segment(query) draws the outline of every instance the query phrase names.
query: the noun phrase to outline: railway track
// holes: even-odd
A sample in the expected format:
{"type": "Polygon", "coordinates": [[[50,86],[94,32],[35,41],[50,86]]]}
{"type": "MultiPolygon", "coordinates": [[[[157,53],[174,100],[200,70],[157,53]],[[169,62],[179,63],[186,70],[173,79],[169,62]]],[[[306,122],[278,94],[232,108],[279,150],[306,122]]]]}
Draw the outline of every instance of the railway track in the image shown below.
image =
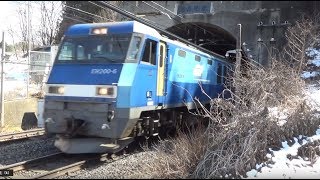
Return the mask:
{"type": "Polygon", "coordinates": [[[54,153],[56,154],[49,155],[34,159],[13,164],[6,166],[0,168],[0,170],[13,170],[13,176],[6,178],[15,179],[23,179],[27,178],[34,179],[50,179],[58,177],[64,175],[68,173],[74,172],[90,166],[97,165],[100,163],[112,162],[119,159],[119,156],[114,157],[110,154],[89,154],[73,155],[61,153],[54,153]]]}
{"type": "Polygon", "coordinates": [[[13,170],[13,176],[8,176],[5,178],[10,179],[52,179],[61,176],[77,171],[87,168],[94,168],[106,163],[111,163],[121,159],[125,158],[130,155],[143,151],[139,143],[143,140],[138,140],[137,142],[130,145],[128,147],[117,153],[113,154],[108,153],[104,154],[67,154],[60,152],[53,154],[29,160],[12,164],[6,166],[0,167],[0,171],[5,170],[13,170]]]}
{"type": "Polygon", "coordinates": [[[8,134],[0,135],[0,142],[5,142],[19,140],[26,139],[32,137],[40,136],[45,134],[45,130],[42,128],[41,129],[37,129],[29,130],[21,132],[13,133],[8,134]]]}
{"type": "MultiPolygon", "coordinates": [[[[109,160],[110,160],[109,155],[110,154],[104,154],[89,158],[88,159],[77,162],[69,165],[58,168],[33,177],[33,179],[52,179],[61,176],[65,174],[70,173],[81,170],[81,169],[89,167],[90,165],[94,165],[99,163],[100,162],[106,162],[109,160]]],[[[108,161],[111,162],[113,162],[112,161],[108,161]]]]}

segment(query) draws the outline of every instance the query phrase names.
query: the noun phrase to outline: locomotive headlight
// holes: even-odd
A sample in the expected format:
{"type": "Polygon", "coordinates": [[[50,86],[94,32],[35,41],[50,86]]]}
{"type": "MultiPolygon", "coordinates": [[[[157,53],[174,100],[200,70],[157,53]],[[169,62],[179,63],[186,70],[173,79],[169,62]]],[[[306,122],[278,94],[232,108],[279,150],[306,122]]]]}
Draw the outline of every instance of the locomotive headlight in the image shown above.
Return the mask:
{"type": "Polygon", "coordinates": [[[107,28],[105,27],[99,27],[91,29],[91,34],[107,34],[107,28]]]}
{"type": "Polygon", "coordinates": [[[97,93],[95,94],[102,96],[113,96],[114,94],[114,87],[97,87],[97,91],[96,91],[97,93]]]}
{"type": "Polygon", "coordinates": [[[108,93],[108,89],[106,88],[98,88],[98,95],[107,95],[108,93]]]}
{"type": "Polygon", "coordinates": [[[64,87],[62,86],[49,86],[48,93],[57,94],[64,94],[64,87]]]}
{"type": "Polygon", "coordinates": [[[60,94],[64,94],[64,87],[58,87],[58,93],[60,94]]]}

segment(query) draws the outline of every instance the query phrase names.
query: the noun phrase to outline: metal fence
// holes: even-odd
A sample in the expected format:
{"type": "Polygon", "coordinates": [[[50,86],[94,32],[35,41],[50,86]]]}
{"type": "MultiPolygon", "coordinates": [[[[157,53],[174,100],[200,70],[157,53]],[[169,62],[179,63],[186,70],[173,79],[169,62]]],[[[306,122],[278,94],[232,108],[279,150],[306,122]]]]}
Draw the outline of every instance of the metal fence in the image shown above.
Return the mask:
{"type": "Polygon", "coordinates": [[[30,51],[30,63],[27,58],[13,57],[5,61],[4,66],[4,81],[3,85],[4,93],[4,101],[10,101],[18,99],[28,98],[41,95],[44,91],[44,84],[49,73],[51,68],[52,62],[52,52],[30,51]]]}
{"type": "Polygon", "coordinates": [[[34,113],[36,117],[42,115],[38,112],[42,110],[41,109],[38,104],[44,94],[45,88],[45,83],[47,80],[49,74],[56,54],[57,48],[56,46],[52,46],[50,52],[40,51],[30,51],[30,60],[28,60],[28,57],[15,54],[6,57],[3,64],[4,70],[3,93],[4,91],[4,126],[7,130],[11,131],[15,129],[20,129],[25,117],[26,113],[34,113]]]}

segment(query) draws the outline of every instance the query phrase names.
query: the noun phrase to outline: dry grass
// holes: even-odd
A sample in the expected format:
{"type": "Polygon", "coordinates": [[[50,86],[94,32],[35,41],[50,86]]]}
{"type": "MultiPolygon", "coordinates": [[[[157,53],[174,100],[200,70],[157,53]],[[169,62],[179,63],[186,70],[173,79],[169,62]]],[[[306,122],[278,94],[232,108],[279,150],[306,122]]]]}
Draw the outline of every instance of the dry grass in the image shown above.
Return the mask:
{"type": "Polygon", "coordinates": [[[22,132],[23,131],[20,127],[14,126],[5,125],[4,127],[0,128],[0,133],[6,133],[11,132],[9,133],[16,132],[22,132]]]}
{"type": "Polygon", "coordinates": [[[164,140],[155,146],[155,155],[153,160],[147,162],[143,170],[142,170],[144,174],[148,174],[149,177],[154,178],[172,179],[181,178],[185,178],[189,177],[197,165],[200,160],[203,159],[204,152],[206,151],[208,142],[207,143],[208,138],[206,133],[203,133],[206,127],[200,126],[191,133],[185,133],[179,130],[177,137],[173,139],[168,140],[164,140]]]}

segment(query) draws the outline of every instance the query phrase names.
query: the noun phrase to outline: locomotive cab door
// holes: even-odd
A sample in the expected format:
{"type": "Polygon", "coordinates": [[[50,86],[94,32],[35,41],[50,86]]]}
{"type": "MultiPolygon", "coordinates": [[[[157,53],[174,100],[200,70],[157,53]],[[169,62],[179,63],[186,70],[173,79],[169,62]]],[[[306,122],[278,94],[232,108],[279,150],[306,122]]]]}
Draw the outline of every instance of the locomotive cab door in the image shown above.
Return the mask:
{"type": "Polygon", "coordinates": [[[162,96],[164,96],[165,88],[165,74],[166,56],[166,44],[164,42],[160,42],[159,47],[158,65],[157,86],[157,96],[161,96],[159,98],[159,101],[158,102],[162,104],[163,102],[162,98],[160,98],[162,96]]]}

